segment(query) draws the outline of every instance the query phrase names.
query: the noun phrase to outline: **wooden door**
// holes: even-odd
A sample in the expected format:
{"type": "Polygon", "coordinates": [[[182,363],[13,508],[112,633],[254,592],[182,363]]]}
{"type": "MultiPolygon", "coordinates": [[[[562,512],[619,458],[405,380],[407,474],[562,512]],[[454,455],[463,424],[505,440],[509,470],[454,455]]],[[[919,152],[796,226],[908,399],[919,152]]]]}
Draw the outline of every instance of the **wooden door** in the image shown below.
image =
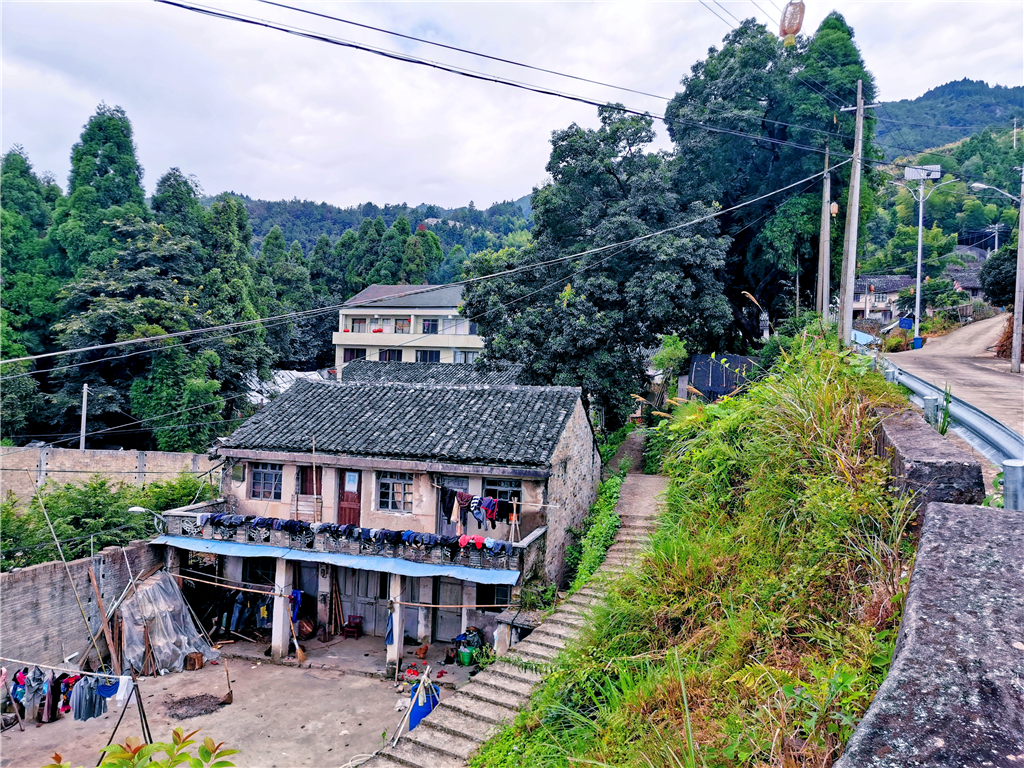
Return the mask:
{"type": "Polygon", "coordinates": [[[299,494],[313,496],[321,494],[323,486],[322,477],[322,466],[316,467],[314,472],[312,466],[299,467],[299,494]]]}
{"type": "MultiPolygon", "coordinates": [[[[455,535],[458,523],[458,513],[457,511],[452,515],[451,522],[447,522],[444,512],[441,507],[441,494],[439,489],[438,496],[437,523],[436,528],[437,535],[455,535]]],[[[469,477],[463,477],[443,476],[440,483],[443,487],[452,488],[461,491],[468,492],[469,486],[469,477]]]]}
{"type": "MultiPolygon", "coordinates": [[[[434,640],[438,642],[450,642],[462,632],[462,608],[436,608],[434,619],[434,640]]],[[[462,584],[461,580],[444,577],[438,577],[434,579],[435,605],[462,605],[462,584]]]]}
{"type": "Polygon", "coordinates": [[[346,524],[359,525],[361,508],[361,472],[352,470],[340,469],[339,486],[338,525],[346,524]]]}

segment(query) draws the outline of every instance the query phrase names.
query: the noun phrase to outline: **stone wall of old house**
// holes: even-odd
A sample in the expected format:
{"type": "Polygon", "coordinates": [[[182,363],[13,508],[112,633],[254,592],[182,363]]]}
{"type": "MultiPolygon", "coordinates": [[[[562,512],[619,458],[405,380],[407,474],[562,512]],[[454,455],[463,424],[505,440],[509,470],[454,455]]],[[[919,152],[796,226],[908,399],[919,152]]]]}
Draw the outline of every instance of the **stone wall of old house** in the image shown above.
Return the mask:
{"type": "Polygon", "coordinates": [[[581,402],[577,401],[576,406],[551,457],[550,468],[551,474],[547,483],[547,527],[545,565],[545,575],[549,582],[561,584],[564,578],[564,565],[565,549],[568,543],[567,527],[578,527],[595,499],[601,471],[601,457],[586,412],[581,402]]]}
{"type": "MultiPolygon", "coordinates": [[[[69,561],[70,579],[62,562],[57,560],[0,574],[0,591],[4,607],[0,614],[0,644],[4,657],[59,666],[65,656],[91,648],[89,637],[75,594],[76,590],[100,649],[106,656],[107,648],[100,624],[100,614],[88,570],[91,565],[95,574],[105,608],[109,611],[129,583],[129,570],[136,577],[164,561],[163,547],[143,542],[134,542],[125,548],[109,546],[92,557],[69,561]]],[[[75,657],[75,663],[81,662],[83,657],[75,657]]]]}
{"type": "MultiPolygon", "coordinates": [[[[181,472],[198,473],[208,472],[220,463],[203,454],[147,451],[75,450],[47,446],[40,448],[26,448],[6,447],[0,449],[0,495],[6,496],[9,489],[26,505],[39,487],[48,482],[54,485],[83,484],[93,476],[98,475],[117,481],[141,485],[154,482],[172,480],[181,472]]],[[[215,469],[211,482],[220,483],[215,469]]]]}

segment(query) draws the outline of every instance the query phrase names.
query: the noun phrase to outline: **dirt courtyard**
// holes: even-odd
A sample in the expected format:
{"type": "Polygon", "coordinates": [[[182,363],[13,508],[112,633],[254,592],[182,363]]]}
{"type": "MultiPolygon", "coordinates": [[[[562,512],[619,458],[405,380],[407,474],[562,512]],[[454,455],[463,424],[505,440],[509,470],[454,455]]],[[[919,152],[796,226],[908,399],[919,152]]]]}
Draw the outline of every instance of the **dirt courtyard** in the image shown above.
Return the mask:
{"type": "MultiPolygon", "coordinates": [[[[382,731],[392,735],[403,714],[393,710],[399,696],[391,682],[332,669],[299,668],[227,658],[235,702],[207,715],[177,721],[168,715],[168,703],[182,697],[206,693],[220,697],[228,690],[223,661],[200,670],[142,679],[140,688],[153,739],[168,742],[173,728],[180,726],[187,732],[202,727],[199,738],[210,737],[240,751],[229,759],[245,768],[289,768],[301,766],[341,767],[358,754],[372,753],[380,747],[382,731]]],[[[107,715],[83,722],[74,721],[69,714],[57,722],[40,726],[28,725],[23,733],[16,726],[0,735],[0,765],[4,768],[38,768],[49,763],[55,750],[74,766],[93,767],[121,712],[111,698],[107,715]]],[[[138,711],[133,697],[115,740],[141,735],[138,711]]],[[[444,690],[442,698],[452,694],[444,690]]]]}

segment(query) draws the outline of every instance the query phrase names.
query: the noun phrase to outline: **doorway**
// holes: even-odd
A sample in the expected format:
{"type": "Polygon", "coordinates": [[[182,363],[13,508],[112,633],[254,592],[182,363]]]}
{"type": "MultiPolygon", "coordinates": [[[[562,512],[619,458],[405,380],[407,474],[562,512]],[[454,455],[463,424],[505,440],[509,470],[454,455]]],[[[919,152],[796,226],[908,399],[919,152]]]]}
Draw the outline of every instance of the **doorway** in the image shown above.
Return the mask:
{"type": "Polygon", "coordinates": [[[359,525],[361,508],[361,471],[342,469],[338,471],[340,475],[339,481],[338,524],[343,525],[347,524],[359,525]]]}
{"type": "MultiPolygon", "coordinates": [[[[447,536],[451,536],[456,534],[458,522],[458,517],[457,513],[452,516],[450,524],[447,520],[442,509],[441,502],[441,493],[438,493],[437,518],[437,523],[436,527],[437,535],[447,536]]],[[[446,487],[457,491],[468,492],[469,488],[469,478],[456,476],[442,476],[440,483],[442,487],[446,487]]]]}
{"type": "MultiPolygon", "coordinates": [[[[435,642],[452,642],[462,631],[462,608],[442,608],[435,609],[433,633],[435,642]]],[[[437,577],[434,581],[434,589],[435,595],[434,604],[440,606],[451,606],[462,605],[462,584],[461,580],[445,577],[437,577]]]]}
{"type": "Polygon", "coordinates": [[[363,617],[363,633],[372,636],[384,636],[386,630],[389,574],[375,571],[360,570],[344,567],[337,567],[337,576],[344,614],[347,620],[349,616],[355,615],[363,617]]]}

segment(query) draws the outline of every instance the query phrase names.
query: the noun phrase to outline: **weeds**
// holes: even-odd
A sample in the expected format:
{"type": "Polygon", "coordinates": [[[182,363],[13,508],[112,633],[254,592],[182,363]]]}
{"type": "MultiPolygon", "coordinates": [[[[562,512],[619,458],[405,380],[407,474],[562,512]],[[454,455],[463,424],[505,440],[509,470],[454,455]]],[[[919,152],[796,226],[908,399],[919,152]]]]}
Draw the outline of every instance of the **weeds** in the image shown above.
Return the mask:
{"type": "Polygon", "coordinates": [[[710,404],[686,403],[655,431],[664,442],[662,469],[671,479],[664,509],[646,555],[637,567],[610,584],[579,640],[565,648],[525,715],[476,756],[472,765],[498,768],[533,765],[757,766],[828,768],[839,754],[887,672],[911,566],[910,504],[890,492],[887,466],[873,455],[874,407],[905,403],[898,391],[849,355],[804,337],[783,351],[772,370],[740,395],[710,404]]]}

